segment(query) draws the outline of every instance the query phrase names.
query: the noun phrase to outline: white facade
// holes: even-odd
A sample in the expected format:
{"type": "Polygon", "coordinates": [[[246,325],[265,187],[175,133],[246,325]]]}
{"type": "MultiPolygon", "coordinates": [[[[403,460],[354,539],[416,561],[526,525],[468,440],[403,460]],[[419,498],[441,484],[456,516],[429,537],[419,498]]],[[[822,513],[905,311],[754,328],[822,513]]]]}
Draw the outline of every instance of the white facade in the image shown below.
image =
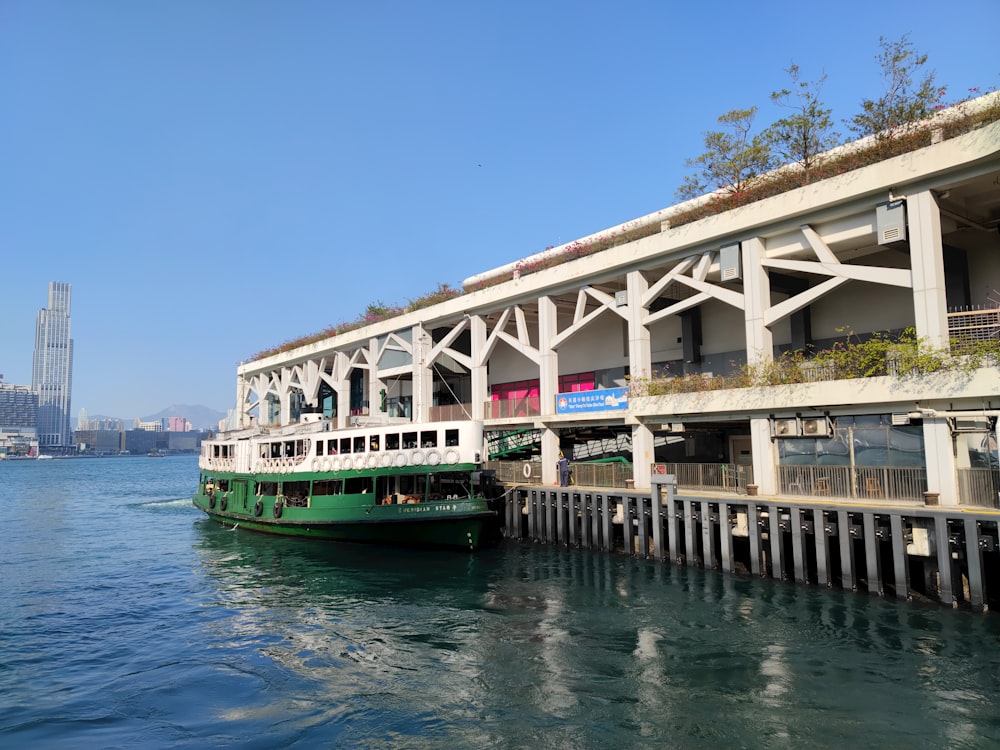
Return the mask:
{"type": "Polygon", "coordinates": [[[978,417],[995,454],[996,418],[1000,411],[1000,374],[994,366],[970,375],[878,379],[649,397],[631,396],[624,409],[565,414],[557,408],[557,395],[584,381],[587,387],[622,387],[653,374],[723,374],[744,363],[766,362],[782,351],[812,344],[820,348],[852,332],[859,336],[910,328],[932,345],[947,347],[953,310],[974,311],[1000,304],[1000,123],[996,122],[955,138],[707,218],[671,228],[670,220],[686,206],[669,208],[625,225],[646,236],[530,274],[520,272],[532,259],[488,272],[466,282],[502,276],[502,282],[439,304],[239,367],[236,402],[242,425],[253,415],[262,423],[290,423],[305,409],[335,411],[340,426],[381,415],[382,398],[406,405],[405,416],[415,421],[438,419],[445,404],[458,403],[467,418],[484,419],[487,431],[539,430],[543,481],[553,484],[558,450],[598,429],[629,434],[637,488],[649,487],[651,463],[663,459],[665,425],[684,424],[687,456],[737,463],[737,451],[750,463],[762,495],[782,492],[780,472],[790,444],[775,436],[775,420],[821,420],[862,434],[874,424],[907,423],[919,444],[927,491],[938,494],[942,504],[960,502],[957,470],[969,464],[967,440],[955,419],[978,417]],[[880,233],[879,205],[905,210],[904,241],[889,241],[880,233]],[[739,268],[722,267],[724,248],[738,256],[739,268]]]}

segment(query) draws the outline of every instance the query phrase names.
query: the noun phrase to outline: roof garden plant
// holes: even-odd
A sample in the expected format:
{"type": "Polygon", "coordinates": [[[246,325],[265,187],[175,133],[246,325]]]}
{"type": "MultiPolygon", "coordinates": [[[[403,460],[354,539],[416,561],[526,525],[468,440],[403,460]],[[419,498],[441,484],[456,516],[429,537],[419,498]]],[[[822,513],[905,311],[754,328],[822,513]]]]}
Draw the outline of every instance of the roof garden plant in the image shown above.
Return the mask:
{"type": "Polygon", "coordinates": [[[902,379],[923,376],[941,372],[969,373],[984,367],[1000,368],[1000,340],[974,341],[955,341],[947,348],[932,347],[924,338],[919,338],[911,327],[897,333],[877,332],[865,338],[851,332],[827,349],[816,351],[809,349],[786,352],[770,361],[735,366],[731,374],[715,376],[693,374],[671,377],[668,370],[652,376],[629,378],[630,395],[634,397],[670,395],[719,390],[796,384],[809,382],[890,376],[902,379]]]}

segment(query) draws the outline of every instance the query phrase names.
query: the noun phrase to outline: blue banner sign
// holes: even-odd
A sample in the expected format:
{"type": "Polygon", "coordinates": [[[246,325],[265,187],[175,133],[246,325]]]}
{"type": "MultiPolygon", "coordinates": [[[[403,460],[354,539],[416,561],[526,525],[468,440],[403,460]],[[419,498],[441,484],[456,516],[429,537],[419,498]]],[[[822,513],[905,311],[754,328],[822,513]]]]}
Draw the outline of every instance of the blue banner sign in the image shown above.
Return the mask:
{"type": "Polygon", "coordinates": [[[557,394],[557,414],[628,409],[628,387],[616,388],[564,393],[557,394]]]}

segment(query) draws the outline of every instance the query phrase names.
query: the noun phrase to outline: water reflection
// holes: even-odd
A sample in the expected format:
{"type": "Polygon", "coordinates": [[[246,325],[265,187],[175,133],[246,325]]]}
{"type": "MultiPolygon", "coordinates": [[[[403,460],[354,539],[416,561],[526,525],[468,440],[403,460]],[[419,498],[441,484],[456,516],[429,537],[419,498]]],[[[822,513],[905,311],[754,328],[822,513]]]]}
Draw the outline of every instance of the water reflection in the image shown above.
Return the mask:
{"type": "Polygon", "coordinates": [[[264,722],[277,705],[297,731],[323,726],[325,733],[364,727],[362,743],[403,742],[408,746],[527,746],[556,728],[566,747],[607,747],[629,737],[672,747],[841,745],[855,744],[862,726],[932,745],[967,746],[977,732],[1000,738],[989,706],[1000,697],[995,680],[999,669],[996,619],[818,588],[806,588],[576,550],[514,545],[469,554],[312,543],[236,532],[204,522],[196,542],[204,585],[205,627],[222,664],[245,670],[270,700],[248,702],[247,713],[264,722]],[[247,660],[248,647],[260,658],[247,660]]]}

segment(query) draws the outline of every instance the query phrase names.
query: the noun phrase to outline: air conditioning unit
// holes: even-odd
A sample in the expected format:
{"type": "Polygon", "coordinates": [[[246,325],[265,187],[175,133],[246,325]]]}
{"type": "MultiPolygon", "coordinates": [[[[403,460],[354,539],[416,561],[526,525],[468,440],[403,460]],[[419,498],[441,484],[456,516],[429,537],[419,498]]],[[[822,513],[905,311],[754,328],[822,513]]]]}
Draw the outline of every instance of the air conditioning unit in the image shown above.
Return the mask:
{"type": "Polygon", "coordinates": [[[797,419],[778,419],[774,420],[774,435],[777,437],[796,437],[798,434],[798,424],[797,419]]]}
{"type": "Polygon", "coordinates": [[[740,280],[742,278],[741,267],[740,243],[736,243],[721,247],[719,256],[720,276],[723,282],[740,280]]]}
{"type": "Polygon", "coordinates": [[[894,426],[898,426],[909,425],[911,420],[909,413],[891,413],[891,424],[894,426]]]}
{"type": "Polygon", "coordinates": [[[815,437],[825,437],[830,435],[830,427],[829,420],[825,417],[819,418],[807,418],[802,420],[802,434],[806,436],[815,437]]]}
{"type": "Polygon", "coordinates": [[[892,245],[896,243],[906,241],[907,237],[907,223],[905,202],[901,200],[896,200],[876,205],[876,221],[877,245],[892,245]]]}

